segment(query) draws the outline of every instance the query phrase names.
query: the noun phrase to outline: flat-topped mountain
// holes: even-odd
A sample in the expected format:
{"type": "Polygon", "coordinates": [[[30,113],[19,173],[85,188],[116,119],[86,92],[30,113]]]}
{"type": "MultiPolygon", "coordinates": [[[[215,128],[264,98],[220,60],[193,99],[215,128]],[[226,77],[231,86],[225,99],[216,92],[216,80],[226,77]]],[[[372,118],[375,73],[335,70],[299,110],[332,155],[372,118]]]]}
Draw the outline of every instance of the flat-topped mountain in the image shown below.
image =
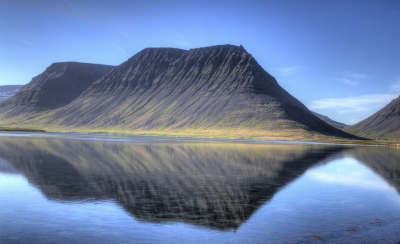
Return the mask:
{"type": "MultiPolygon", "coordinates": [[[[53,89],[38,94],[30,100],[35,101],[34,105],[16,96],[14,101],[27,106],[50,108],[54,110],[45,116],[41,116],[40,124],[69,128],[116,128],[129,131],[138,130],[142,131],[188,129],[199,131],[210,130],[227,131],[231,130],[258,131],[300,131],[307,134],[315,133],[329,136],[354,137],[329,125],[315,116],[300,102],[279,86],[275,78],[265,71],[242,46],[220,45],[186,50],[171,48],[146,48],[89,85],[81,95],[76,94],[69,99],[61,102],[50,102],[55,99],[53,89]]],[[[33,90],[39,82],[32,82],[28,86],[33,90]]],[[[34,116],[25,123],[38,123],[34,116]]],[[[14,109],[15,113],[22,113],[14,109]]]]}
{"type": "Polygon", "coordinates": [[[349,126],[343,123],[339,122],[338,122],[329,118],[329,117],[323,115],[316,112],[312,111],[313,114],[325,122],[339,129],[343,129],[344,127],[349,126]]]}
{"type": "Polygon", "coordinates": [[[33,78],[31,82],[18,91],[13,97],[1,104],[0,111],[7,114],[7,117],[29,112],[43,112],[41,111],[56,109],[69,103],[75,99],[96,80],[104,75],[111,70],[113,66],[94,64],[71,62],[64,62],[60,63],[55,63],[51,65],[41,74],[33,78]]]}
{"type": "Polygon", "coordinates": [[[393,139],[400,140],[400,96],[393,100],[386,106],[369,117],[354,125],[348,127],[344,130],[350,133],[361,136],[374,139],[393,139]]]}

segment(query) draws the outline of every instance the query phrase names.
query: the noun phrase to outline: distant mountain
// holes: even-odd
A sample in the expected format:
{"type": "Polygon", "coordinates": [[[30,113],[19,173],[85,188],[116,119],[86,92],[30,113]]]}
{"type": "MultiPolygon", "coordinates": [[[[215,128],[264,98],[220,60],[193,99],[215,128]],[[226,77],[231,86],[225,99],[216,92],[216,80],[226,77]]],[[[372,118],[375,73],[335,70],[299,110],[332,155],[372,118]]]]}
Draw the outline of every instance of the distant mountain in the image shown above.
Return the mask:
{"type": "Polygon", "coordinates": [[[342,130],[345,127],[349,125],[347,125],[333,120],[328,117],[312,111],[311,112],[320,119],[329,124],[337,128],[342,130]]]}
{"type": "Polygon", "coordinates": [[[0,86],[0,103],[4,102],[7,99],[11,97],[23,87],[23,85],[4,85],[0,86]]]}
{"type": "Polygon", "coordinates": [[[63,106],[69,103],[75,99],[90,85],[96,80],[104,75],[111,70],[114,66],[103,65],[72,62],[65,62],[63,63],[55,63],[51,65],[41,74],[33,78],[31,82],[18,91],[13,97],[0,105],[0,111],[7,114],[7,117],[18,115],[29,112],[37,113],[48,110],[52,110],[63,106]]]}
{"type": "MultiPolygon", "coordinates": [[[[19,96],[15,96],[8,104],[17,104],[20,109],[13,109],[8,112],[7,117],[19,115],[24,117],[24,123],[30,124],[34,122],[41,125],[74,128],[80,127],[100,129],[117,128],[124,130],[166,130],[187,129],[199,131],[243,131],[245,136],[256,133],[285,131],[290,136],[301,133],[310,136],[317,134],[340,137],[355,137],[331,126],[316,117],[300,102],[283,89],[271,75],[266,72],[242,46],[222,45],[186,50],[171,48],[146,48],[93,83],[95,77],[86,83],[87,89],[82,88],[69,97],[65,91],[61,96],[59,86],[53,86],[46,89],[39,89],[41,82],[46,83],[48,71],[33,80],[19,96]],[[43,111],[44,108],[53,110],[39,117],[32,114],[28,117],[22,114],[27,111],[43,111]]],[[[74,78],[63,79],[69,88],[74,78]]],[[[4,110],[0,105],[0,117],[4,110]]]]}
{"type": "Polygon", "coordinates": [[[393,100],[387,105],[383,108],[371,116],[354,125],[345,128],[345,131],[357,135],[369,138],[376,139],[391,139],[400,140],[400,96],[393,100]]]}

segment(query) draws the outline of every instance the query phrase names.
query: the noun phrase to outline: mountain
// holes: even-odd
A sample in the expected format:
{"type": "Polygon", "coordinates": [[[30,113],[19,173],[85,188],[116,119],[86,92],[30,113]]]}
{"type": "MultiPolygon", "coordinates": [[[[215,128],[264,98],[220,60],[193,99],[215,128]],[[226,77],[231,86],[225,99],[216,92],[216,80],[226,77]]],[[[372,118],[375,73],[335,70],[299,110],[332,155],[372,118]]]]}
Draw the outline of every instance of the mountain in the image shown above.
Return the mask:
{"type": "Polygon", "coordinates": [[[58,108],[63,106],[69,103],[75,99],[90,85],[96,80],[104,75],[111,70],[114,66],[103,65],[72,62],[65,62],[61,63],[55,63],[51,65],[41,74],[33,78],[31,82],[18,91],[14,96],[0,105],[0,111],[6,115],[6,117],[10,117],[24,113],[37,113],[58,108]]]}
{"type": "Polygon", "coordinates": [[[0,103],[4,102],[7,99],[11,97],[23,87],[23,85],[2,85],[4,86],[0,86],[0,103]]]}
{"type": "Polygon", "coordinates": [[[327,123],[334,127],[335,127],[342,130],[345,127],[349,125],[347,125],[333,120],[328,117],[315,112],[311,111],[315,116],[327,123]]]}
{"type": "MultiPolygon", "coordinates": [[[[61,127],[70,129],[81,128],[100,129],[104,130],[116,128],[125,131],[183,131],[187,134],[222,136],[248,137],[252,135],[265,135],[273,133],[279,136],[285,135],[289,138],[301,138],[305,135],[311,137],[316,134],[329,136],[355,138],[355,137],[329,125],[316,117],[300,102],[283,89],[271,75],[264,70],[242,46],[221,45],[187,50],[171,48],[146,48],[115,68],[87,87],[78,98],[78,93],[59,102],[64,96],[53,96],[55,87],[42,92],[34,92],[34,99],[15,96],[14,102],[24,105],[19,109],[14,109],[7,114],[18,115],[30,108],[34,111],[42,111],[44,107],[54,110],[40,116],[40,120],[35,115],[25,116],[22,123],[61,127]],[[32,105],[31,100],[35,101],[32,105]]],[[[39,82],[32,81],[29,85],[31,91],[37,88],[39,82]]],[[[0,105],[0,117],[3,110],[0,105]]]]}
{"type": "Polygon", "coordinates": [[[365,137],[375,139],[383,139],[400,140],[400,96],[393,100],[387,105],[383,108],[371,116],[354,125],[345,128],[345,132],[346,131],[353,134],[365,137]]]}

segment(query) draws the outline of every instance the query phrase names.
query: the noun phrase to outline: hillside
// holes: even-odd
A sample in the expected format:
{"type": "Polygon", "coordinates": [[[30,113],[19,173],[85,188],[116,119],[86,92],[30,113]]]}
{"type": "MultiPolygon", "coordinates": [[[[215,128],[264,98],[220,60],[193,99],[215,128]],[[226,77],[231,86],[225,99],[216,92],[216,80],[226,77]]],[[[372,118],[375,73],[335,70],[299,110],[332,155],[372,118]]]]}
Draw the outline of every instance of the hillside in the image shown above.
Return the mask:
{"type": "Polygon", "coordinates": [[[8,117],[19,115],[25,113],[37,113],[56,109],[69,103],[75,99],[96,80],[104,75],[111,70],[114,66],[103,65],[72,62],[64,62],[62,63],[55,63],[51,65],[41,74],[33,78],[31,82],[18,91],[14,96],[0,105],[0,112],[8,117]]]}
{"type": "MultiPolygon", "coordinates": [[[[215,131],[217,136],[229,131],[225,136],[238,136],[248,137],[255,134],[259,135],[273,132],[282,135],[286,134],[290,140],[297,133],[297,138],[318,134],[328,136],[354,138],[353,136],[329,125],[316,117],[300,102],[283,89],[271,75],[266,72],[242,46],[222,45],[186,50],[171,48],[146,48],[93,83],[76,99],[71,97],[62,102],[53,102],[52,90],[35,94],[38,101],[46,101],[33,103],[21,102],[34,111],[40,111],[43,106],[54,110],[38,118],[34,116],[29,117],[22,115],[27,109],[13,110],[6,115],[16,115],[25,119],[23,123],[36,125],[70,129],[85,128],[92,130],[153,131],[184,131],[192,133],[215,131]]],[[[31,82],[29,87],[34,88],[38,86],[31,82]]],[[[6,123],[13,120],[2,120],[6,123]]]]}
{"type": "Polygon", "coordinates": [[[393,100],[387,105],[383,108],[371,116],[354,125],[345,128],[345,131],[357,135],[373,139],[379,139],[400,140],[400,96],[393,100]]]}
{"type": "Polygon", "coordinates": [[[0,103],[4,102],[7,99],[11,97],[23,87],[23,85],[4,85],[0,86],[0,103]]]}
{"type": "Polygon", "coordinates": [[[312,113],[320,119],[334,127],[335,127],[342,130],[345,127],[349,125],[347,125],[333,120],[328,117],[312,111],[312,113]]]}

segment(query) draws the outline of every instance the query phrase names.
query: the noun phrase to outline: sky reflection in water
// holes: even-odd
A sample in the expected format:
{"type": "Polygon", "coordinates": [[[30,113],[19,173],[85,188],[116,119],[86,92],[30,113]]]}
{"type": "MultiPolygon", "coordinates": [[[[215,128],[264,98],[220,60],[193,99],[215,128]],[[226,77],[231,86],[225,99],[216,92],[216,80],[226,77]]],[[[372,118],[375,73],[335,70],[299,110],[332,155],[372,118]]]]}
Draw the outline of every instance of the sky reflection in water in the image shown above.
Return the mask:
{"type": "Polygon", "coordinates": [[[0,156],[3,160],[0,164],[0,241],[11,243],[60,243],[108,243],[112,242],[137,243],[167,242],[182,243],[193,242],[226,243],[291,243],[313,242],[320,238],[323,243],[376,242],[399,243],[400,212],[399,181],[400,170],[398,150],[375,148],[350,148],[328,145],[295,145],[259,144],[189,141],[153,143],[149,142],[137,143],[125,142],[15,138],[3,137],[0,141],[0,156]]]}

